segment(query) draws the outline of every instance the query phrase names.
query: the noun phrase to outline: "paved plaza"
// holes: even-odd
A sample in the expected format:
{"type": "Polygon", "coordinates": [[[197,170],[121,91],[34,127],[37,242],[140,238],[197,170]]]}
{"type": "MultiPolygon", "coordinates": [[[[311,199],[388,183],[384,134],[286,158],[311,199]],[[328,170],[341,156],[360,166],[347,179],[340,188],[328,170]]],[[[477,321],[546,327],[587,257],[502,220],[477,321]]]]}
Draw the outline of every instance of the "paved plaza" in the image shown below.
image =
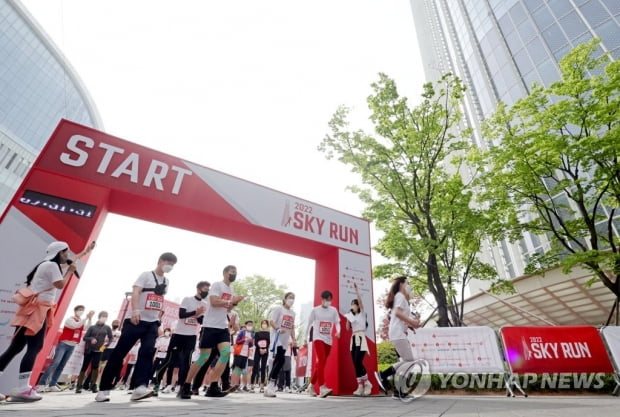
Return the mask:
{"type": "Polygon", "coordinates": [[[195,396],[190,400],[179,400],[172,394],[162,394],[158,397],[132,403],[125,391],[112,391],[110,403],[95,403],[93,393],[76,394],[72,392],[45,393],[43,400],[30,404],[6,403],[0,405],[0,416],[48,417],[97,416],[131,417],[136,416],[162,417],[207,416],[213,415],[228,416],[271,416],[304,417],[319,416],[342,417],[371,416],[467,417],[479,416],[542,417],[550,416],[567,417],[620,416],[620,398],[609,395],[587,396],[537,396],[508,398],[503,396],[443,395],[428,395],[406,404],[390,397],[369,397],[365,398],[343,397],[314,398],[297,394],[281,394],[276,398],[266,398],[259,394],[237,393],[218,399],[195,396]]]}

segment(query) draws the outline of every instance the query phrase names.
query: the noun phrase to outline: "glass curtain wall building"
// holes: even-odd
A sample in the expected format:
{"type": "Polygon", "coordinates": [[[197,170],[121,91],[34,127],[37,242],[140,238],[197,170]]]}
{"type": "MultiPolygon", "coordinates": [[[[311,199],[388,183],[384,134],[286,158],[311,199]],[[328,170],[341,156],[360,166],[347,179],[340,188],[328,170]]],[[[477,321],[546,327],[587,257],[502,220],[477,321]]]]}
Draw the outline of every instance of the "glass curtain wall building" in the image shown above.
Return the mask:
{"type": "Polygon", "coordinates": [[[58,49],[20,2],[16,0],[0,0],[0,212],[3,212],[28,170],[61,118],[69,119],[78,123],[99,129],[104,129],[99,115],[91,98],[76,73],[58,49]]]}
{"type": "MultiPolygon", "coordinates": [[[[614,60],[620,58],[620,0],[410,0],[426,79],[433,82],[444,73],[451,72],[463,79],[468,88],[464,105],[466,123],[474,128],[473,141],[483,148],[486,144],[480,133],[481,122],[493,112],[500,101],[510,105],[528,93],[530,87],[534,81],[546,86],[559,79],[558,61],[572,48],[595,37],[602,40],[598,54],[609,53],[614,60]]],[[[517,243],[502,242],[498,247],[488,245],[482,255],[496,268],[502,277],[511,279],[523,275],[527,260],[534,252],[542,252],[547,243],[544,237],[527,234],[517,243]]]]}

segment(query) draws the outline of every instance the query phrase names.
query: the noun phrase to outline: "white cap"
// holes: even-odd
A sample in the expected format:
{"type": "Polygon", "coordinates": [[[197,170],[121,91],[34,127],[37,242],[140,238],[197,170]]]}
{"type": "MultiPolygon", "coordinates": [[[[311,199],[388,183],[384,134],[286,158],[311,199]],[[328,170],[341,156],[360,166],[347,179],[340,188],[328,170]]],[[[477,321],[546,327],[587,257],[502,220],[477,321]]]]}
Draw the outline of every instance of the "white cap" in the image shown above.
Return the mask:
{"type": "Polygon", "coordinates": [[[56,241],[49,244],[46,250],[46,255],[43,260],[50,260],[56,256],[59,252],[69,248],[68,244],[65,242],[60,241],[56,241]]]}

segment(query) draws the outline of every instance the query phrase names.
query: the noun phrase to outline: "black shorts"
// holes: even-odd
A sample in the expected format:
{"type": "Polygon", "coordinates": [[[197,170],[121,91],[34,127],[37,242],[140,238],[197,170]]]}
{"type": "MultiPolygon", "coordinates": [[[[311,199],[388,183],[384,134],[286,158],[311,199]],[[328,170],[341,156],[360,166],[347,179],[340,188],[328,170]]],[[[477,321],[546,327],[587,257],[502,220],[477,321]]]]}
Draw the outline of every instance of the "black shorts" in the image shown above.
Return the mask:
{"type": "Polygon", "coordinates": [[[114,348],[105,348],[103,352],[100,361],[102,362],[106,362],[110,356],[114,348]]]}
{"type": "Polygon", "coordinates": [[[201,349],[212,349],[216,348],[221,343],[230,343],[230,334],[227,328],[222,329],[216,328],[212,328],[204,327],[201,332],[201,337],[199,347],[201,349]]]}
{"type": "Polygon", "coordinates": [[[233,367],[236,368],[243,370],[245,369],[248,361],[248,358],[244,356],[238,355],[234,357],[233,363],[233,367]]]}
{"type": "Polygon", "coordinates": [[[254,365],[254,360],[252,359],[248,359],[247,366],[249,367],[253,367],[254,365]]]}

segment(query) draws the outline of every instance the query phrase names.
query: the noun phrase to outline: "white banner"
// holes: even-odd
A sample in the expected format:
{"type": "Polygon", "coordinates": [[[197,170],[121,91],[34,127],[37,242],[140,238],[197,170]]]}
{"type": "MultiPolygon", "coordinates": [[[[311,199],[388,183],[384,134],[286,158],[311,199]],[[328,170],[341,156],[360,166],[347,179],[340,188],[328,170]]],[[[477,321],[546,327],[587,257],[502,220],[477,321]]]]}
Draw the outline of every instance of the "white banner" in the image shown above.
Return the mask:
{"type": "Polygon", "coordinates": [[[374,333],[374,309],[370,258],[367,256],[340,249],[339,252],[339,306],[340,314],[345,315],[350,311],[351,301],[358,298],[353,284],[357,284],[364,308],[367,314],[368,326],[366,329],[366,335],[371,341],[375,342],[374,333]]]}
{"type": "Polygon", "coordinates": [[[617,373],[620,373],[620,326],[608,326],[601,329],[601,333],[606,344],[611,357],[614,363],[614,366],[617,373]]]}
{"type": "Polygon", "coordinates": [[[64,375],[78,375],[80,371],[82,364],[84,356],[84,342],[81,342],[75,347],[73,352],[68,361],[67,361],[62,373],[64,375]]]}
{"type": "Polygon", "coordinates": [[[204,167],[190,163],[186,161],[186,165],[252,224],[289,234],[297,236],[370,255],[370,242],[368,221],[292,196],[204,167]]]}
{"type": "Polygon", "coordinates": [[[436,374],[463,373],[481,373],[485,374],[504,373],[504,366],[496,334],[490,327],[460,327],[458,328],[426,328],[416,329],[416,333],[410,332],[408,337],[412,347],[414,358],[427,360],[429,364],[431,373],[436,374]]]}

